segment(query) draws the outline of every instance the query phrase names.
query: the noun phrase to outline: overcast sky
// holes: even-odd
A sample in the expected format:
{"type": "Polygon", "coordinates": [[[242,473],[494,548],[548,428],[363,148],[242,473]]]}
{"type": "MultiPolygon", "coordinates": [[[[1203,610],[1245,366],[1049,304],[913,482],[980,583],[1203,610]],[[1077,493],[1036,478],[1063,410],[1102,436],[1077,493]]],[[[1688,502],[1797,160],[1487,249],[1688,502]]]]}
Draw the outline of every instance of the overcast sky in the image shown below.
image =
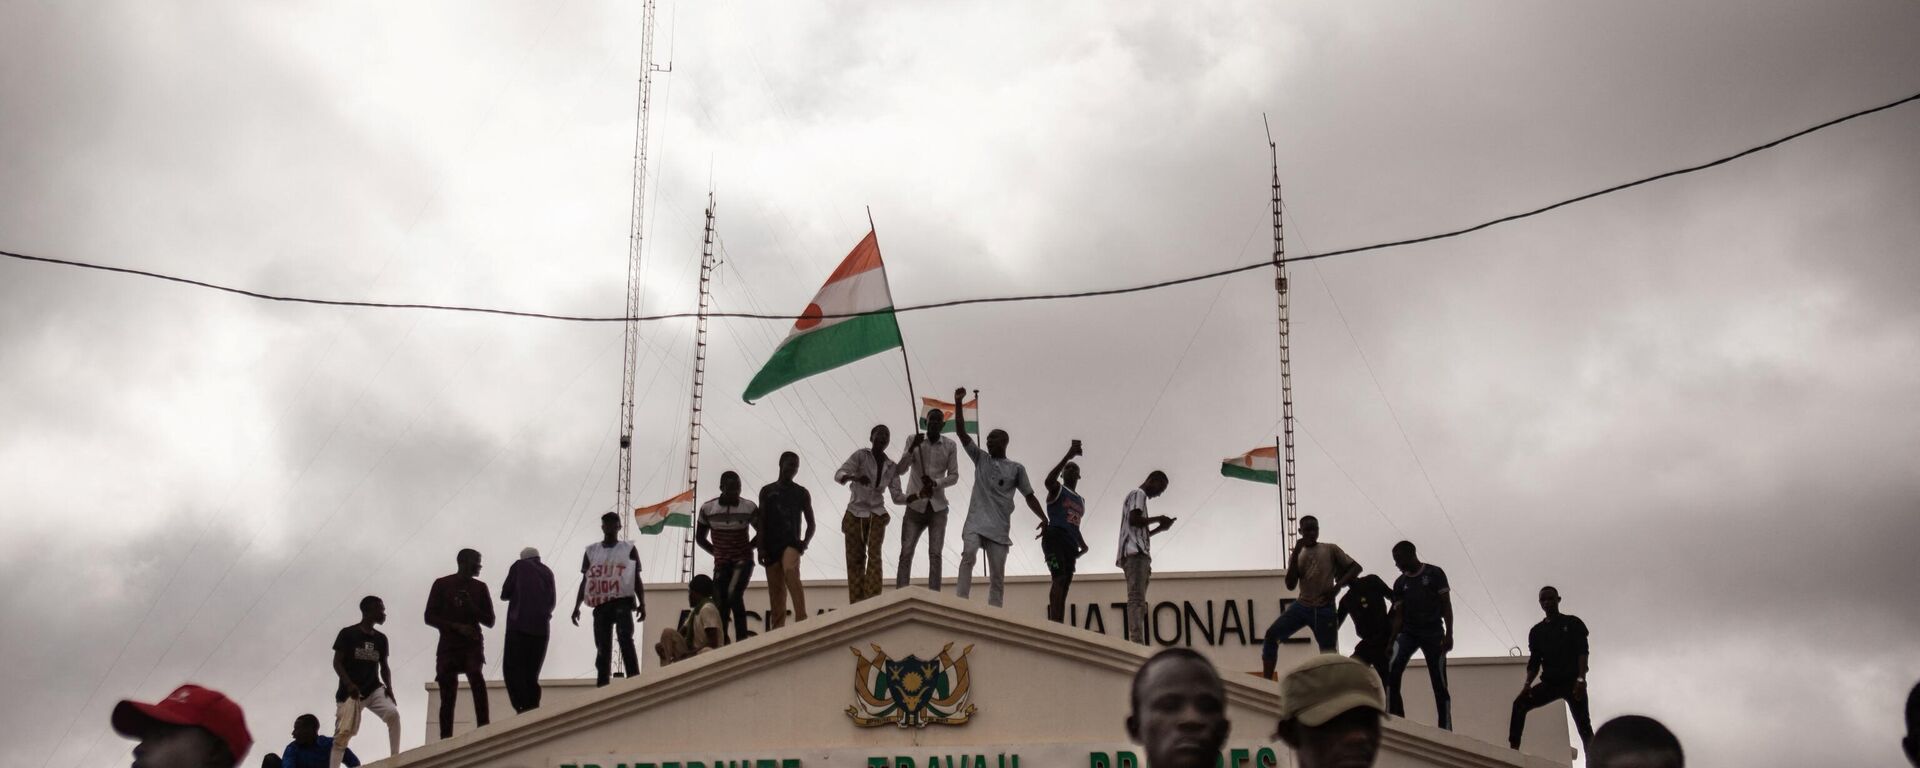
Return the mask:
{"type": "MultiPolygon", "coordinates": [[[[1592,629],[1594,716],[1650,712],[1676,727],[1696,765],[1895,765],[1902,697],[1920,673],[1914,546],[1920,536],[1920,105],[1906,105],[1729,165],[1454,240],[1296,266],[1293,285],[1301,508],[1372,571],[1390,571],[1389,546],[1407,537],[1455,577],[1460,654],[1503,654],[1538,617],[1535,588],[1551,582],[1592,629]]],[[[645,310],[692,308],[705,192],[718,190],[720,309],[797,312],[874,216],[897,302],[1127,285],[1255,261],[1268,251],[1266,112],[1275,130],[1293,255],[1430,233],[1711,158],[1920,89],[1920,4],[1904,1],[1084,4],[665,3],[654,111],[645,310]]],[[[0,572],[2,766],[124,765],[128,746],[106,728],[111,703],[194,679],[240,697],[262,748],[279,745],[294,714],[327,709],[329,641],[363,593],[386,596],[409,744],[419,743],[433,638],[416,617],[428,585],[464,546],[485,552],[493,585],[522,546],[539,546],[562,575],[612,500],[621,357],[619,325],[273,304],[132,278],[8,261],[0,263],[0,572]]],[[[0,10],[0,249],[164,271],[281,293],[618,315],[623,297],[640,20],[633,2],[202,4],[13,1],[0,10]]],[[[1085,440],[1091,570],[1106,570],[1121,494],[1156,467],[1173,478],[1156,507],[1182,521],[1156,548],[1157,570],[1276,567],[1279,546],[1272,488],[1220,479],[1218,460],[1273,440],[1278,408],[1271,275],[1256,272],[1147,294],[1071,302],[970,307],[902,316],[920,395],[979,387],[985,422],[1013,432],[1011,453],[1039,474],[1075,436],[1085,440]]],[[[875,422],[907,432],[910,403],[897,356],[878,357],[746,406],[737,397],[786,324],[725,320],[711,330],[705,478],[736,467],[752,486],[771,480],[778,452],[798,449],[829,532],[845,494],[825,479],[875,422]]],[[[636,502],[681,489],[692,326],[647,326],[636,449],[636,502]]],[[[591,675],[589,632],[559,627],[548,675],[591,675]]],[[[673,578],[675,541],[642,542],[650,578],[673,578]]],[[[809,577],[841,576],[838,546],[805,560],[809,577]]],[[[1019,544],[1009,568],[1041,573],[1037,548],[1019,544]]]]}

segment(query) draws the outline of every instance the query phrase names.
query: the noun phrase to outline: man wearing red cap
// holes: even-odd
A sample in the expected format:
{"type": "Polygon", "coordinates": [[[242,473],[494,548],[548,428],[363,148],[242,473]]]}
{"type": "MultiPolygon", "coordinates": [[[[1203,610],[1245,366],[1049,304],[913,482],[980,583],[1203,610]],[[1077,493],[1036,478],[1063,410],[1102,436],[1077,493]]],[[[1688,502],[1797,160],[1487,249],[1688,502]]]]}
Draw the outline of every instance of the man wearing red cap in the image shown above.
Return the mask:
{"type": "Polygon", "coordinates": [[[195,685],[181,685],[163,701],[151,704],[123,700],[116,705],[111,716],[111,725],[122,736],[136,740],[133,768],[233,768],[245,757],[252,744],[241,708],[221,693],[195,685]]]}

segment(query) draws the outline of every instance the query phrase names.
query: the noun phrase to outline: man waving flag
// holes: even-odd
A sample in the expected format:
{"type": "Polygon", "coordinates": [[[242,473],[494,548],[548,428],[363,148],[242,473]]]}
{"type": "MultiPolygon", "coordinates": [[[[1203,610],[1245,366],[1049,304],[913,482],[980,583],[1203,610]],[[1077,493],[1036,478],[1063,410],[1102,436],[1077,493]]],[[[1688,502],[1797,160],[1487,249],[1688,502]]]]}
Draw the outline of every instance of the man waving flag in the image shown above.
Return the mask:
{"type": "Polygon", "coordinates": [[[903,345],[875,232],[870,231],[832,273],[794,325],[790,333],[748,385],[742,399],[750,403],[782,387],[803,379],[903,345]]]}

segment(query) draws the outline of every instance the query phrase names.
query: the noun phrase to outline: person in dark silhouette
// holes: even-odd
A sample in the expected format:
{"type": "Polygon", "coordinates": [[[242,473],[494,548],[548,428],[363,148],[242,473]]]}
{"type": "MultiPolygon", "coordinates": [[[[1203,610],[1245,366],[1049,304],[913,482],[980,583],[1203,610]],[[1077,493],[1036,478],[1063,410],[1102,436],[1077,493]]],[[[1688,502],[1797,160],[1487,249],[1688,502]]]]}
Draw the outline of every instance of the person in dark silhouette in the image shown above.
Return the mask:
{"type": "Polygon", "coordinates": [[[116,705],[110,716],[111,725],[119,735],[135,740],[133,768],[234,768],[244,759],[253,743],[241,708],[220,692],[189,684],[178,687],[164,700],[152,704],[123,700],[116,705]]]}
{"type": "Polygon", "coordinates": [[[581,567],[582,577],[571,616],[572,624],[579,626],[582,602],[592,609],[594,642],[596,647],[596,686],[603,687],[610,683],[613,644],[616,634],[626,677],[631,677],[640,673],[638,655],[633,638],[635,621],[646,619],[644,592],[638,588],[641,564],[632,542],[618,539],[623,518],[617,513],[609,512],[602,516],[603,539],[585,548],[581,567]]]}
{"type": "Polygon", "coordinates": [[[1393,636],[1389,610],[1390,606],[1391,590],[1379,576],[1370,574],[1354,581],[1337,603],[1336,626],[1351,620],[1359,638],[1351,657],[1372,667],[1381,681],[1386,678],[1392,650],[1393,636]]]}
{"type": "Polygon", "coordinates": [[[1130,688],[1130,712],[1124,725],[1131,740],[1145,748],[1148,766],[1155,768],[1214,768],[1220,759],[1220,751],[1232,728],[1226,714],[1226,696],[1222,680],[1209,659],[1187,647],[1170,647],[1155,654],[1137,669],[1130,688]]]}
{"type": "Polygon", "coordinates": [[[1611,720],[1601,726],[1594,735],[1587,758],[1589,768],[1684,768],[1684,753],[1678,738],[1659,721],[1649,717],[1637,715],[1625,715],[1611,720]]]}
{"type": "Polygon", "coordinates": [[[1588,630],[1582,619],[1560,612],[1560,595],[1554,586],[1540,588],[1538,599],[1545,616],[1529,633],[1529,658],[1526,680],[1513,705],[1510,723],[1509,746],[1519,750],[1528,711],[1564,698],[1585,750],[1590,750],[1593,736],[1587,692],[1586,677],[1588,666],[1588,630]],[[1537,675],[1541,682],[1534,684],[1537,675]]]}
{"type": "Polygon", "coordinates": [[[761,488],[756,511],[756,527],[760,563],[765,566],[769,600],[766,627],[770,629],[785,626],[787,605],[790,599],[795,622],[807,619],[800,561],[815,533],[815,518],[809,490],[793,481],[800,467],[798,454],[788,451],[780,455],[778,480],[761,488]]]}
{"type": "Polygon", "coordinates": [[[519,714],[537,708],[541,699],[540,676],[548,646],[551,618],[556,599],[555,579],[552,570],[544,565],[537,550],[527,546],[510,569],[501,589],[501,599],[509,604],[503,654],[502,673],[512,707],[519,714]]]}
{"type": "Polygon", "coordinates": [[[440,631],[436,653],[436,683],[439,689],[439,734],[442,739],[451,738],[459,678],[463,676],[467,679],[474,702],[475,728],[484,727],[489,723],[488,695],[484,675],[484,640],[481,627],[493,627],[495,618],[491,594],[486,585],[476,578],[482,567],[481,555],[477,550],[461,549],[456,558],[457,572],[437,579],[431,587],[424,612],[424,622],[440,631]]]}
{"type": "Polygon", "coordinates": [[[1396,602],[1393,612],[1395,648],[1386,683],[1390,714],[1404,716],[1402,685],[1405,670],[1416,651],[1424,655],[1434,695],[1438,728],[1452,730],[1449,690],[1446,673],[1446,656],[1452,650],[1454,621],[1447,576],[1440,567],[1419,561],[1415,545],[1408,541],[1401,541],[1392,548],[1393,558],[1401,574],[1394,582],[1393,595],[1396,602]]]}
{"type": "Polygon", "coordinates": [[[1281,715],[1274,736],[1295,752],[1299,768],[1368,768],[1374,764],[1379,751],[1384,700],[1381,682],[1372,668],[1354,659],[1320,653],[1289,672],[1280,682],[1281,715]]]}
{"type": "Polygon", "coordinates": [[[1920,683],[1916,683],[1907,697],[1904,714],[1906,733],[1902,741],[1903,750],[1913,768],[1920,768],[1920,683]]]}

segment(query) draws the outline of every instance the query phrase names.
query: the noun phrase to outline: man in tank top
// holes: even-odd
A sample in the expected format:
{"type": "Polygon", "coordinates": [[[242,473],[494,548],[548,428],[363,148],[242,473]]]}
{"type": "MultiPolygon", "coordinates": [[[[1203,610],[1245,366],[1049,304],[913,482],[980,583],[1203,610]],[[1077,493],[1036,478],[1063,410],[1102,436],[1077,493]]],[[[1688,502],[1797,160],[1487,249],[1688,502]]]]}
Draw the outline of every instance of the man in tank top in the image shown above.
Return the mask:
{"type": "Polygon", "coordinates": [[[1089,550],[1081,534],[1080,524],[1084,513],[1084,500],[1076,490],[1081,468],[1072,460],[1082,454],[1080,440],[1073,440],[1066,454],[1049,472],[1043,483],[1048,493],[1046,505],[1048,524],[1041,535],[1043,553],[1051,576],[1051,586],[1046,618],[1057,623],[1064,623],[1066,599],[1074,574],[1077,559],[1089,550]]]}
{"type": "Polygon", "coordinates": [[[631,677],[639,673],[638,652],[633,640],[635,620],[645,620],[644,593],[637,587],[641,564],[632,542],[620,540],[621,518],[618,513],[610,512],[602,516],[603,540],[587,546],[582,561],[582,578],[571,619],[575,626],[579,626],[582,602],[593,611],[593,632],[596,649],[596,686],[606,686],[611,680],[611,643],[616,633],[626,676],[631,677]]]}

